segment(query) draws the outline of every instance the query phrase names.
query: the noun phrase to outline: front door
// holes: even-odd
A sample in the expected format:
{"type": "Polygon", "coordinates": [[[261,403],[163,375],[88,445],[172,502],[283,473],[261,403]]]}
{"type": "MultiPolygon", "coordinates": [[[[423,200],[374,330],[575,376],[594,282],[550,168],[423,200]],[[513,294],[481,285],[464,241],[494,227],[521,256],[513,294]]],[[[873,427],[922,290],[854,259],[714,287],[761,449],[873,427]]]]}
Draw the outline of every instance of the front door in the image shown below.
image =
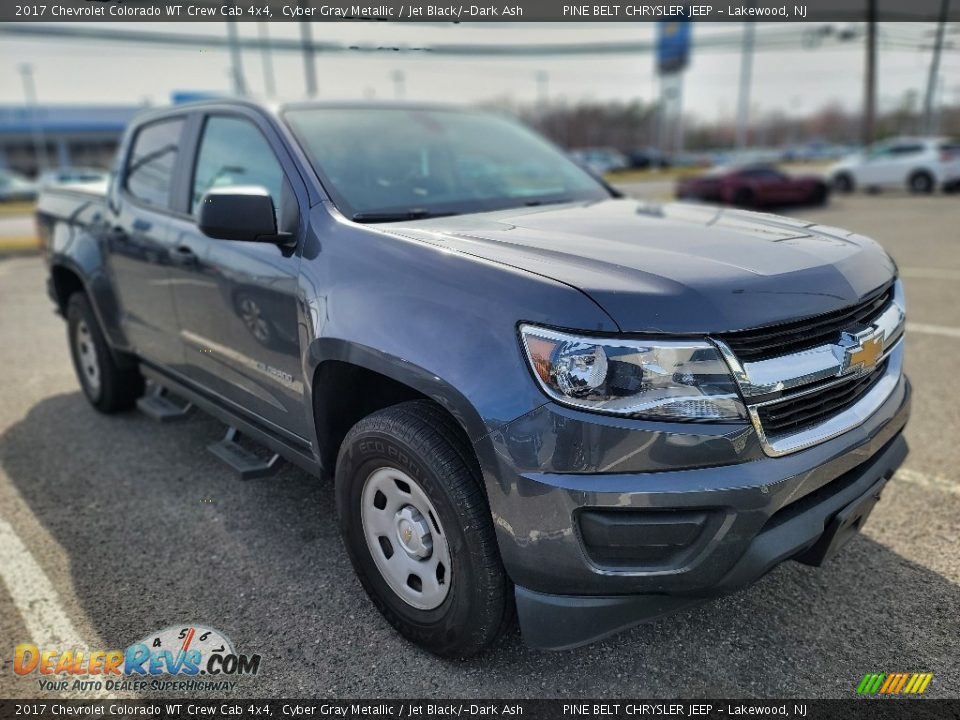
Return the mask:
{"type": "MultiPolygon", "coordinates": [[[[178,315],[184,357],[183,374],[197,384],[256,416],[259,422],[301,438],[309,438],[309,403],[305,401],[299,337],[297,300],[299,256],[292,250],[275,244],[212,239],[201,233],[193,219],[182,218],[173,223],[171,241],[177,256],[171,283],[178,315]]],[[[202,197],[211,187],[262,186],[270,192],[276,207],[297,207],[293,189],[275,148],[255,118],[239,114],[214,114],[205,118],[199,137],[188,209],[191,218],[195,218],[202,197]]],[[[278,213],[278,229],[298,233],[298,213],[278,213]]]]}

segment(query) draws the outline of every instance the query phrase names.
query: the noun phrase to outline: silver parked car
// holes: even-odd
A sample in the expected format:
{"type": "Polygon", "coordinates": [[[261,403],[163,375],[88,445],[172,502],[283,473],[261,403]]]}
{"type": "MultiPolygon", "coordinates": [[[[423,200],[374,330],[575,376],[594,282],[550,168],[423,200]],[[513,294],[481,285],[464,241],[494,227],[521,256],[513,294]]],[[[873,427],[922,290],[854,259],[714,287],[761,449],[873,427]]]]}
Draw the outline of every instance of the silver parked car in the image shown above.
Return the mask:
{"type": "Polygon", "coordinates": [[[38,187],[36,183],[21,175],[7,170],[0,170],[0,202],[28,201],[36,199],[38,191],[38,187]]]}

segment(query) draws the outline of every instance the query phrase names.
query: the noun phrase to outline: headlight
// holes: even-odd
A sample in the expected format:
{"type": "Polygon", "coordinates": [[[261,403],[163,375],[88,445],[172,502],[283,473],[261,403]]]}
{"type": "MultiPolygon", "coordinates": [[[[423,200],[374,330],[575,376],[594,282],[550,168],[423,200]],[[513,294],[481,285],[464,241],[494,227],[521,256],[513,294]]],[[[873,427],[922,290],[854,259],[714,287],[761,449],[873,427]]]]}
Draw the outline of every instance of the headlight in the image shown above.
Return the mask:
{"type": "Polygon", "coordinates": [[[523,324],[520,329],[523,345],[538,382],[547,395],[564,405],[610,414],[642,417],[659,420],[701,421],[744,420],[747,416],[726,363],[712,344],[704,341],[634,340],[577,336],[523,324]]]}

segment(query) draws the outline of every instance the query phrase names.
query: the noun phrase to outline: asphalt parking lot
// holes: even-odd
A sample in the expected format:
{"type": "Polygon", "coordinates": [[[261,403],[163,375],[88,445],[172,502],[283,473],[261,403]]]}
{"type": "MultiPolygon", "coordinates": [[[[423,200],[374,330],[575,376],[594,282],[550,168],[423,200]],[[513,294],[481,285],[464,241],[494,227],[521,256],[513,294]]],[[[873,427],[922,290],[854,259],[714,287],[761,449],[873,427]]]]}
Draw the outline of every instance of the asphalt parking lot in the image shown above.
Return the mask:
{"type": "MultiPolygon", "coordinates": [[[[42,697],[35,674],[23,679],[12,672],[13,645],[22,642],[81,644],[98,649],[122,648],[157,629],[195,622],[221,629],[241,652],[262,654],[261,673],[239,681],[234,696],[269,697],[850,697],[866,672],[933,672],[927,697],[960,697],[960,373],[960,196],[840,196],[830,206],[791,213],[871,235],[892,252],[906,281],[910,319],[907,368],[916,389],[908,437],[912,451],[863,531],[836,560],[819,570],[788,562],[747,590],[577,650],[558,653],[528,652],[515,631],[485,656],[466,662],[440,661],[400,639],[372,607],[355,578],[337,534],[331,485],[289,467],[273,478],[240,482],[204,449],[222,435],[222,425],[202,415],[160,426],[136,412],[107,418],[88,408],[72,372],[62,324],[45,295],[43,265],[37,256],[0,259],[0,605],[0,697],[42,697]]],[[[663,186],[627,186],[628,192],[658,197],[663,186]]]]}

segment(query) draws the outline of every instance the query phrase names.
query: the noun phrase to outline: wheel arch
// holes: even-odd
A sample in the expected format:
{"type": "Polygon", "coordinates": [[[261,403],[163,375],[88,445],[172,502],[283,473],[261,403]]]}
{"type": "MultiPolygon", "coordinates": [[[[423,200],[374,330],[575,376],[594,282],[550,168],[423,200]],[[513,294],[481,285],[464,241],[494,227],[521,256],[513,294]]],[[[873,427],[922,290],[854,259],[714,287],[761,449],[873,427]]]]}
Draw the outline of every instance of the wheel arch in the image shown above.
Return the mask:
{"type": "Polygon", "coordinates": [[[343,440],[349,430],[357,421],[378,410],[410,400],[429,400],[450,416],[461,430],[472,448],[476,441],[488,434],[487,426],[472,403],[455,387],[435,374],[410,362],[364,346],[340,340],[327,339],[315,341],[309,357],[315,361],[311,372],[310,397],[318,455],[325,470],[332,473],[335,469],[336,457],[343,440]]]}
{"type": "Polygon", "coordinates": [[[50,269],[51,287],[54,301],[60,314],[65,316],[70,296],[76,292],[82,292],[90,299],[90,294],[80,272],[73,266],[63,261],[52,265],[50,269]]]}
{"type": "Polygon", "coordinates": [[[938,174],[934,168],[928,165],[917,165],[919,166],[914,166],[906,173],[906,179],[908,184],[911,182],[913,178],[919,175],[925,175],[931,179],[934,189],[939,183],[939,178],[938,174]]]}
{"type": "Polygon", "coordinates": [[[100,329],[106,340],[107,347],[115,363],[124,368],[130,367],[134,361],[123,349],[126,345],[119,333],[119,327],[114,323],[109,323],[104,315],[103,303],[112,297],[111,290],[102,282],[97,284],[97,276],[92,278],[75,262],[69,256],[61,255],[50,264],[50,284],[52,299],[56,305],[58,313],[66,320],[67,308],[70,297],[77,292],[83,293],[89,303],[100,329]]]}

